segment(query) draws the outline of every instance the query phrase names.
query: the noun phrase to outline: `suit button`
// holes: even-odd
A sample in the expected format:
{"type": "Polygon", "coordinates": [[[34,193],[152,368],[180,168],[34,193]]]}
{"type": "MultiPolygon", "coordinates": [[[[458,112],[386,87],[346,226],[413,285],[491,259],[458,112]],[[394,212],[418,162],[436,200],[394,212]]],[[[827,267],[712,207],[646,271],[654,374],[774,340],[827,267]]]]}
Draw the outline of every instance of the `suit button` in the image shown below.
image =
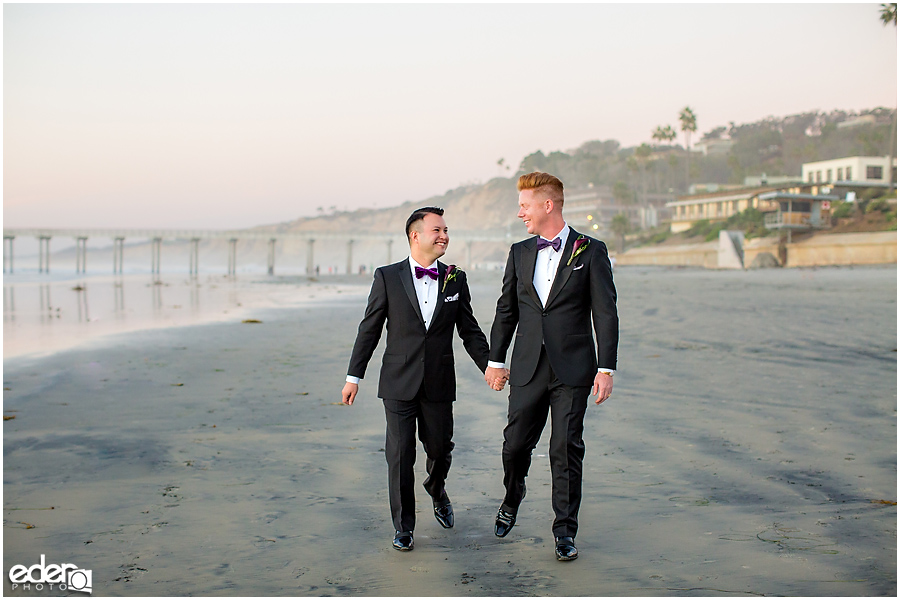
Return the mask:
{"type": "Polygon", "coordinates": [[[541,316],[547,317],[548,315],[549,314],[545,312],[541,314],[543,315],[541,316]]]}

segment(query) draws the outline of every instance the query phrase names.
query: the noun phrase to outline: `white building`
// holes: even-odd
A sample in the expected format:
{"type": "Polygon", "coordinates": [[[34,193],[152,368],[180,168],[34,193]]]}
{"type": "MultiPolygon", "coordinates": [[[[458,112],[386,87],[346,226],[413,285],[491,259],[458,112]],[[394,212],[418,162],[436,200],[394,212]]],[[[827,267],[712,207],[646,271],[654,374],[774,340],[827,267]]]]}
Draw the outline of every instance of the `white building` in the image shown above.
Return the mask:
{"type": "Polygon", "coordinates": [[[770,185],[778,185],[799,182],[799,178],[795,175],[791,176],[767,176],[764,172],[762,175],[752,176],[746,176],[744,179],[744,187],[760,187],[770,185]]]}
{"type": "Polygon", "coordinates": [[[854,118],[853,118],[837,123],[836,127],[839,129],[850,128],[865,125],[873,125],[877,123],[875,115],[864,115],[854,118]]]}
{"type": "Polygon", "coordinates": [[[701,140],[695,144],[693,151],[700,152],[705,156],[716,155],[724,155],[729,153],[734,144],[733,140],[729,139],[709,139],[705,140],[701,140]]]}
{"type": "Polygon", "coordinates": [[[594,235],[604,236],[609,235],[612,229],[612,219],[620,212],[627,214],[633,227],[640,227],[643,222],[643,218],[636,205],[621,205],[616,203],[608,186],[598,186],[585,189],[571,191],[566,193],[564,209],[567,223],[578,230],[594,235]]]}
{"type": "Polygon", "coordinates": [[[889,184],[896,181],[896,158],[890,161],[892,168],[888,168],[889,160],[888,156],[873,157],[857,156],[802,164],[801,175],[803,183],[857,182],[889,184]]]}

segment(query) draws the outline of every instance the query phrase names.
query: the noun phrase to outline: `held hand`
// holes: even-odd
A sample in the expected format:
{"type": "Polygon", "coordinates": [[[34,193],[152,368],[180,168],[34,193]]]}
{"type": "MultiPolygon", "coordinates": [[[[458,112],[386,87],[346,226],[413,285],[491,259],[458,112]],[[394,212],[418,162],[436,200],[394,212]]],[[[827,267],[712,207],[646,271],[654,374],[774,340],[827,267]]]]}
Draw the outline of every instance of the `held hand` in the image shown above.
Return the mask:
{"type": "Polygon", "coordinates": [[[498,391],[502,390],[509,373],[507,369],[496,368],[492,367],[487,367],[485,371],[485,380],[490,387],[495,390],[498,391]]]}
{"type": "Polygon", "coordinates": [[[504,389],[506,382],[509,378],[509,370],[503,369],[501,370],[504,374],[493,381],[489,386],[496,391],[501,391],[504,389]]]}
{"type": "Polygon", "coordinates": [[[601,404],[610,397],[613,387],[613,377],[607,373],[602,372],[598,372],[595,377],[591,395],[596,395],[597,397],[594,404],[601,404]]]}
{"type": "Polygon", "coordinates": [[[359,387],[358,384],[355,384],[347,382],[344,386],[342,392],[342,403],[346,405],[352,405],[358,392],[359,387]]]}
{"type": "Polygon", "coordinates": [[[484,378],[486,382],[489,386],[493,388],[494,384],[498,378],[502,377],[504,369],[500,369],[488,366],[484,373],[484,378]]]}

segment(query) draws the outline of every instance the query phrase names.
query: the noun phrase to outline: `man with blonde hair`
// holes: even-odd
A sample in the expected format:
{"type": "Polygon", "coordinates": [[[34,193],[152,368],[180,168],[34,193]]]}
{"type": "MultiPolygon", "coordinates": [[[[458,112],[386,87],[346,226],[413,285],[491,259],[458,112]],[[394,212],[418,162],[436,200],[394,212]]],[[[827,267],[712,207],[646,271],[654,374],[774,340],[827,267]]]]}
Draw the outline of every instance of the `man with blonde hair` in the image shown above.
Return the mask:
{"type": "Polygon", "coordinates": [[[547,173],[536,172],[519,177],[519,215],[532,237],[511,246],[490,337],[490,361],[484,377],[490,385],[508,374],[510,386],[508,416],[502,452],[506,493],[495,520],[495,536],[505,537],[516,523],[517,512],[526,492],[525,482],[532,456],[550,412],[551,418],[550,460],[552,479],[553,530],[558,560],[574,560],[579,555],[574,541],[578,526],[577,516],[581,501],[582,465],[585,449],[582,434],[588,395],[597,395],[596,404],[602,404],[612,393],[618,342],[618,323],[615,288],[606,244],[569,228],[563,217],[564,189],[561,180],[547,173]],[[516,340],[509,370],[505,369],[506,354],[514,336],[516,340]]]}

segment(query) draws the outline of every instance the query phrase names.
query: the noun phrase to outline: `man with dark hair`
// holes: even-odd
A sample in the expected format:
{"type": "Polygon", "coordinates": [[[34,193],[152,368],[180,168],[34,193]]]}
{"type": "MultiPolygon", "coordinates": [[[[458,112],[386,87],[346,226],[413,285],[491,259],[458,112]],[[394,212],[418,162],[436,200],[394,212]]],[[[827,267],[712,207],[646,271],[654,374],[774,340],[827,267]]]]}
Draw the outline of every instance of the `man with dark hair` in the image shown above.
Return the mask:
{"type": "MultiPolygon", "coordinates": [[[[453,422],[452,404],[456,388],[453,348],[453,329],[457,330],[467,352],[483,373],[488,363],[488,343],[474,316],[465,273],[452,265],[448,266],[438,260],[446,251],[450,238],[441,208],[427,207],[413,211],[406,224],[410,258],[376,269],[367,307],[352,351],[346,383],[342,391],[342,403],[352,405],[358,392],[358,384],[379,341],[386,321],[388,331],[377,395],[383,400],[387,424],[385,454],[387,462],[390,504],[395,534],[392,546],[401,551],[413,550],[415,519],[414,467],[416,450],[416,425],[427,456],[425,488],[432,499],[435,517],[442,527],[451,528],[455,524],[452,504],[444,488],[451,461],[453,422]]],[[[501,390],[505,381],[501,378],[491,386],[501,390]]]]}
{"type": "Polygon", "coordinates": [[[550,459],[552,482],[553,531],[556,542],[555,554],[559,560],[573,560],[579,555],[575,545],[582,486],[582,463],[585,451],[582,433],[588,395],[596,395],[598,405],[611,396],[617,356],[618,332],[616,293],[605,243],[578,233],[566,224],[562,214],[563,184],[556,176],[535,171],[519,178],[519,217],[532,237],[512,245],[491,332],[490,361],[484,377],[489,384],[505,372],[507,349],[516,336],[509,373],[510,386],[508,416],[502,451],[505,495],[495,521],[495,536],[505,537],[516,523],[517,511],[525,495],[525,482],[532,456],[550,412],[551,418],[550,459]]]}

